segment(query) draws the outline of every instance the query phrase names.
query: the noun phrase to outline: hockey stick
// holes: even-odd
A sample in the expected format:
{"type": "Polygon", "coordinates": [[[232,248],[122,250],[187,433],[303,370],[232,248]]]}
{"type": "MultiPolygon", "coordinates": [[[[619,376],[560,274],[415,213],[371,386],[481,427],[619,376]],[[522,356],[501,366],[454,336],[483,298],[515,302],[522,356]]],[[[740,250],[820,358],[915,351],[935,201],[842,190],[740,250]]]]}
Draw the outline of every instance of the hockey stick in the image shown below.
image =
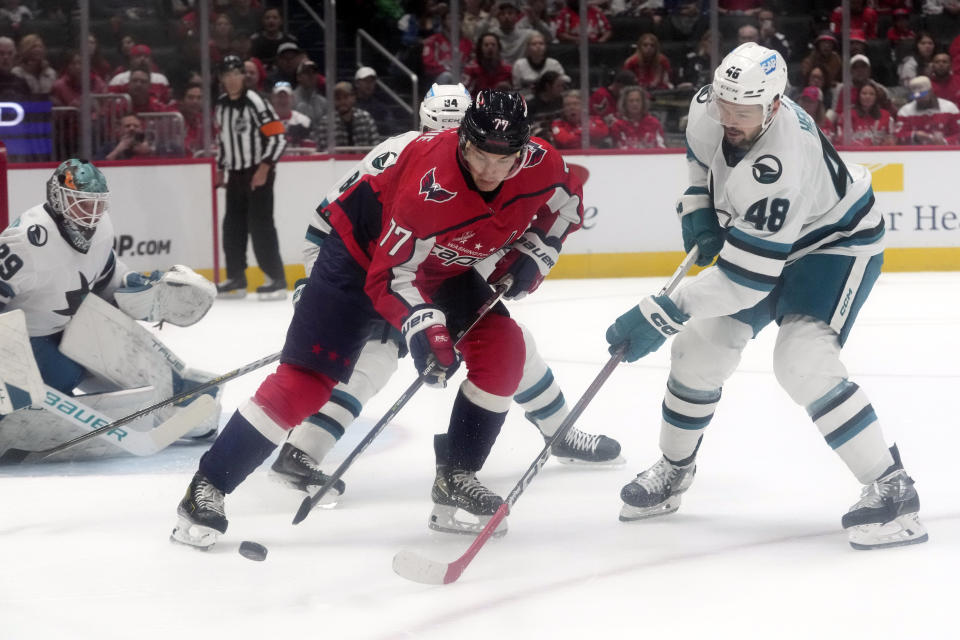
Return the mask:
{"type": "Polygon", "coordinates": [[[14,448],[8,449],[0,458],[0,463],[20,463],[38,460],[67,449],[129,423],[156,410],[194,396],[198,395],[206,390],[279,360],[281,353],[276,353],[214,378],[153,405],[147,407],[118,420],[77,437],[54,447],[38,451],[30,451],[14,448]]]}
{"type": "MultiPolygon", "coordinates": [[[[393,557],[393,569],[400,576],[412,581],[435,585],[448,584],[456,581],[483,546],[491,537],[526,488],[543,467],[550,456],[551,446],[563,438],[623,358],[628,343],[619,346],[555,432],[547,441],[539,455],[521,477],[502,504],[464,554],[452,562],[448,563],[432,560],[412,551],[402,550],[393,557]]],[[[698,248],[694,246],[658,295],[670,295],[698,256],[698,248]]]]}
{"type": "MultiPolygon", "coordinates": [[[[422,373],[403,393],[333,473],[315,495],[305,497],[291,523],[295,525],[303,521],[331,488],[341,477],[359,456],[393,419],[424,383],[425,377],[431,373],[437,364],[432,360],[422,373]]],[[[494,293],[479,309],[474,320],[467,328],[460,332],[454,345],[454,349],[500,300],[512,284],[512,277],[508,275],[497,283],[494,288],[494,293]]]]}

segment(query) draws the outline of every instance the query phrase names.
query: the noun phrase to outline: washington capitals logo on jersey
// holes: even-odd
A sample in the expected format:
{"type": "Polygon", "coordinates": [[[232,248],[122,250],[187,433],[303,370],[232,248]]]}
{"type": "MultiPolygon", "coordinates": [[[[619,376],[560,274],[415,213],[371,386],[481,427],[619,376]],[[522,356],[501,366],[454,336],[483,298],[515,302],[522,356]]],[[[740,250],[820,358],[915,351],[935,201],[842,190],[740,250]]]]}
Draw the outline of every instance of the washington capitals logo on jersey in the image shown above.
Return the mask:
{"type": "Polygon", "coordinates": [[[536,166],[542,162],[546,154],[546,149],[534,141],[529,141],[526,146],[525,149],[526,157],[523,165],[525,169],[536,166]]]}
{"type": "Polygon", "coordinates": [[[781,163],[777,157],[769,154],[761,156],[755,160],[752,166],[753,176],[758,183],[765,184],[771,184],[777,181],[782,173],[782,167],[781,163]]]}
{"type": "Polygon", "coordinates": [[[449,201],[457,195],[457,192],[452,192],[445,189],[435,180],[435,167],[428,170],[421,179],[419,193],[425,196],[425,201],[432,201],[442,203],[449,201]]]}

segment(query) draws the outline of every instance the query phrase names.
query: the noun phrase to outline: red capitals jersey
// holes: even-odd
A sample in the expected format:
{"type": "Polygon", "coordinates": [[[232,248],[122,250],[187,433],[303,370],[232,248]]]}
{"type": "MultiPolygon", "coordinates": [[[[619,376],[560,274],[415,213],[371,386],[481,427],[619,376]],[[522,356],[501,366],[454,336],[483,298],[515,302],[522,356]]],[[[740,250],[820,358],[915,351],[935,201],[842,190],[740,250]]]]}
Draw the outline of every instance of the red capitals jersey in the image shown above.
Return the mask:
{"type": "Polygon", "coordinates": [[[661,148],[665,147],[663,126],[657,118],[648,114],[638,121],[623,119],[616,119],[611,126],[611,135],[617,148],[628,149],[661,148]]]}
{"type": "Polygon", "coordinates": [[[356,262],[367,271],[365,290],[378,312],[397,328],[414,307],[431,303],[431,296],[444,281],[461,273],[513,242],[532,226],[551,246],[559,247],[567,235],[582,223],[582,183],[567,167],[559,153],[545,141],[533,137],[523,152],[522,167],[515,176],[503,182],[488,203],[474,187],[467,171],[458,161],[458,131],[427,132],[406,146],[394,165],[377,176],[366,175],[328,206],[330,221],[356,262]]]}

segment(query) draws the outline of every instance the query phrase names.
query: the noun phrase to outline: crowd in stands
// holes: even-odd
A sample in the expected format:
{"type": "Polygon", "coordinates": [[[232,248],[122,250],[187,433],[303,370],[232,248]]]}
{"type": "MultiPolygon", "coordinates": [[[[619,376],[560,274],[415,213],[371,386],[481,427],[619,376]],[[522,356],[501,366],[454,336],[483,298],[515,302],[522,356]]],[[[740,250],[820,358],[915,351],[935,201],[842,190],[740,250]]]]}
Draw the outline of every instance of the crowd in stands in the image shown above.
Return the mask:
{"type": "MultiPolygon", "coordinates": [[[[581,107],[589,104],[589,147],[626,150],[681,146],[686,107],[696,89],[712,80],[709,0],[587,0],[587,38],[590,44],[589,95],[579,92],[580,0],[460,0],[459,74],[454,71],[449,6],[440,0],[356,0],[343,8],[344,33],[363,26],[419,76],[421,89],[438,83],[463,83],[471,93],[486,88],[514,89],[526,96],[535,132],[564,150],[582,148],[581,107]]],[[[209,51],[200,52],[197,0],[100,0],[91,3],[90,84],[97,126],[108,127],[94,153],[107,159],[203,153],[201,52],[215,65],[228,53],[244,58],[246,86],[267,97],[285,124],[291,152],[325,147],[331,126],[337,147],[368,147],[410,127],[411,116],[380,88],[386,84],[402,96],[405,89],[386,62],[376,59],[333,80],[332,112],[325,96],[326,79],[321,71],[322,38],[286,32],[279,2],[268,0],[211,0],[209,51]],[[158,135],[155,114],[168,114],[178,122],[172,142],[158,135]],[[151,25],[163,33],[151,39],[151,25]]],[[[789,67],[788,96],[803,107],[828,139],[843,144],[844,110],[850,109],[849,145],[960,144],[960,0],[850,0],[850,59],[841,58],[841,12],[839,0],[719,0],[720,55],[749,40],[781,52],[789,67]],[[849,68],[850,88],[842,85],[844,67],[849,68]]],[[[63,0],[4,0],[0,5],[0,99],[51,100],[57,117],[77,117],[82,95],[81,52],[62,26],[75,18],[76,3],[63,0]]]]}

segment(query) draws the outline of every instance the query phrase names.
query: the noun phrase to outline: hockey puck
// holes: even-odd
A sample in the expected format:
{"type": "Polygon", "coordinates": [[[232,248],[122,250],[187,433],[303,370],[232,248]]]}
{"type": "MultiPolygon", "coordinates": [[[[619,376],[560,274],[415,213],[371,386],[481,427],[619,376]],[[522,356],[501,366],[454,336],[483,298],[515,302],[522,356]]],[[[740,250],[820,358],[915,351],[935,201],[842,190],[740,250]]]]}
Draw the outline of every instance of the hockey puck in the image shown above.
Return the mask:
{"type": "Polygon", "coordinates": [[[241,555],[249,560],[258,561],[262,561],[266,558],[268,551],[266,547],[258,543],[250,541],[242,541],[238,550],[241,555]]]}

